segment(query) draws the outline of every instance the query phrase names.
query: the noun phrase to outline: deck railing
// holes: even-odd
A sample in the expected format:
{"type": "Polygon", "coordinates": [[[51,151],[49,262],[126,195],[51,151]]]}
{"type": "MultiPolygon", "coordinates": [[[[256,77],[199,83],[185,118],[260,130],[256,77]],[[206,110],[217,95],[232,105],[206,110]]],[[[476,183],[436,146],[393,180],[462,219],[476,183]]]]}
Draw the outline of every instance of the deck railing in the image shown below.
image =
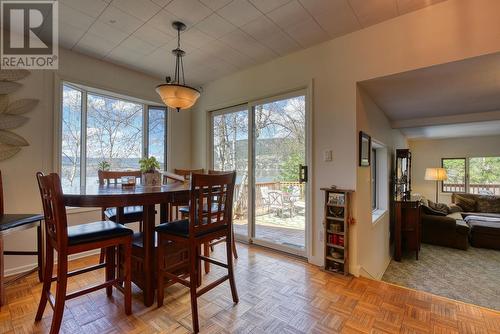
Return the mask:
{"type": "MultiPolygon", "coordinates": [[[[469,193],[475,194],[496,195],[500,195],[500,184],[469,184],[469,193]]],[[[442,189],[446,192],[465,192],[465,184],[445,184],[442,189]]]]}

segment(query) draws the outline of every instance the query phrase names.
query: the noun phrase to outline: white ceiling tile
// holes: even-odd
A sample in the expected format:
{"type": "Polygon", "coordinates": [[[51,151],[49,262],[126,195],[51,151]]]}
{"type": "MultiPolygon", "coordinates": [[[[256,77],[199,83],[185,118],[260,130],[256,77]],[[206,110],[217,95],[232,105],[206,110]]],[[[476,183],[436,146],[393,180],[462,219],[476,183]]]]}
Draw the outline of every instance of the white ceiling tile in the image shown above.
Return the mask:
{"type": "Polygon", "coordinates": [[[121,44],[118,46],[125,49],[134,50],[134,52],[138,53],[142,55],[148,55],[150,54],[160,46],[156,46],[148,43],[136,37],[132,36],[131,36],[122,41],[121,44]]]}
{"type": "Polygon", "coordinates": [[[227,45],[258,62],[266,60],[271,58],[276,55],[273,51],[258,42],[247,34],[240,30],[236,30],[222,37],[220,40],[227,45]]]}
{"type": "Polygon", "coordinates": [[[306,9],[329,35],[331,38],[338,36],[354,31],[361,28],[360,24],[347,0],[326,1],[320,0],[299,0],[306,9]]]}
{"type": "MultiPolygon", "coordinates": [[[[174,38],[174,34],[166,34],[156,29],[156,27],[152,22],[148,22],[133,33],[132,37],[133,36],[141,40],[150,44],[158,47],[166,44],[174,38]]],[[[174,31],[171,32],[174,33],[174,31]]]]}
{"type": "Polygon", "coordinates": [[[200,22],[196,26],[199,30],[215,38],[219,38],[226,34],[227,34],[237,29],[234,25],[229,22],[215,13],[214,13],[200,22]]]}
{"type": "Polygon", "coordinates": [[[98,19],[99,22],[102,22],[116,28],[125,33],[130,34],[140,27],[144,22],[131,15],[126,13],[118,8],[110,5],[104,11],[98,19]]]}
{"type": "Polygon", "coordinates": [[[172,0],[150,0],[152,1],[156,4],[163,8],[164,7],[169,4],[172,0]]]}
{"type": "Polygon", "coordinates": [[[290,2],[292,0],[250,0],[258,9],[264,13],[267,13],[277,8],[290,2]]]}
{"type": "Polygon", "coordinates": [[[101,0],[84,0],[86,1],[78,0],[61,0],[60,3],[69,6],[82,12],[87,15],[97,18],[107,6],[107,4],[101,0]]]}
{"type": "Polygon", "coordinates": [[[172,26],[172,24],[176,19],[174,15],[164,10],[161,10],[146,23],[147,26],[153,27],[158,30],[164,33],[173,37],[178,34],[172,26]]]}
{"type": "Polygon", "coordinates": [[[294,26],[287,29],[288,34],[294,38],[301,46],[305,48],[321,42],[325,41],[329,39],[329,37],[319,25],[311,18],[310,20],[301,22],[294,26]]]}
{"type": "Polygon", "coordinates": [[[223,8],[222,8],[217,11],[220,15],[233,24],[239,27],[244,25],[262,15],[253,5],[246,0],[235,0],[223,8]]]}
{"type": "Polygon", "coordinates": [[[311,19],[311,16],[297,0],[295,0],[270,12],[266,15],[272,20],[282,28],[286,28],[311,19]]]}
{"type": "Polygon", "coordinates": [[[275,34],[282,30],[278,26],[268,18],[263,15],[241,27],[242,30],[250,35],[257,40],[260,41],[264,39],[271,34],[275,34]]]}
{"type": "Polygon", "coordinates": [[[102,22],[97,21],[92,25],[88,31],[88,34],[97,36],[103,39],[108,40],[114,43],[118,44],[129,35],[118,29],[113,26],[110,26],[102,22]]]}
{"type": "Polygon", "coordinates": [[[80,39],[85,33],[85,30],[81,29],[82,28],[77,28],[62,21],[59,25],[59,46],[67,49],[71,49],[80,39]]]}
{"type": "Polygon", "coordinates": [[[397,5],[396,0],[372,0],[368,1],[364,0],[349,0],[350,3],[354,11],[362,26],[365,27],[390,19],[398,15],[397,10],[397,5]]]}
{"type": "Polygon", "coordinates": [[[265,39],[261,40],[262,43],[275,52],[280,55],[284,55],[298,50],[302,47],[298,43],[283,31],[278,32],[273,34],[268,35],[265,39]]]}
{"type": "Polygon", "coordinates": [[[143,21],[147,21],[157,13],[161,8],[160,6],[149,0],[143,0],[139,1],[135,0],[113,0],[112,5],[131,15],[136,17],[143,21]]]}
{"type": "Polygon", "coordinates": [[[255,63],[253,59],[245,55],[220,41],[216,40],[197,51],[202,55],[214,57],[225,61],[239,68],[243,68],[251,65],[255,63]]]}
{"type": "Polygon", "coordinates": [[[188,26],[188,28],[192,26],[205,18],[210,15],[213,11],[207,7],[198,0],[174,0],[165,7],[165,9],[188,26]]]}
{"type": "Polygon", "coordinates": [[[445,0],[397,0],[398,11],[400,15],[405,14],[409,12],[424,8],[445,0]]]}
{"type": "Polygon", "coordinates": [[[107,55],[110,51],[118,45],[119,42],[111,41],[93,33],[87,32],[73,49],[77,51],[91,56],[97,58],[102,58],[107,55]]]}
{"type": "Polygon", "coordinates": [[[139,52],[130,49],[122,45],[120,45],[115,48],[109,52],[109,54],[104,59],[109,60],[115,63],[124,64],[136,64],[140,61],[142,61],[144,56],[139,52]]]}
{"type": "MultiPolygon", "coordinates": [[[[66,25],[70,25],[75,28],[80,28],[85,32],[91,25],[94,21],[96,19],[82,12],[64,4],[62,2],[59,6],[59,16],[58,16],[60,23],[65,23],[66,25]]],[[[60,28],[60,33],[63,32],[60,28]]]]}
{"type": "Polygon", "coordinates": [[[186,31],[181,33],[181,43],[185,42],[198,47],[201,47],[206,44],[211,42],[215,39],[214,38],[195,27],[192,27],[186,31]]]}
{"type": "Polygon", "coordinates": [[[215,11],[223,7],[231,2],[233,0],[202,0],[200,1],[206,5],[206,6],[215,11]]]}

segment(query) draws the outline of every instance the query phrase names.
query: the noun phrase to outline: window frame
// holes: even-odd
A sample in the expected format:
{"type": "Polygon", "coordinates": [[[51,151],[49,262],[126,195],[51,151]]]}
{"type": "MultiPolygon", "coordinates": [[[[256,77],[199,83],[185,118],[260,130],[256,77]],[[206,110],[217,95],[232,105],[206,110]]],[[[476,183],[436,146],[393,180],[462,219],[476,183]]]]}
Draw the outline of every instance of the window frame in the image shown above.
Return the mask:
{"type": "Polygon", "coordinates": [[[72,89],[77,90],[81,93],[81,113],[80,136],[81,145],[80,150],[80,187],[84,187],[86,182],[87,144],[87,114],[88,94],[122,101],[142,105],[142,150],[141,159],[149,156],[149,115],[150,109],[162,109],[165,111],[164,136],[164,170],[168,170],[168,127],[169,111],[167,107],[158,103],[118,93],[111,91],[85,85],[66,80],[58,80],[59,92],[59,96],[57,96],[59,109],[58,116],[56,119],[56,124],[57,128],[55,144],[57,148],[55,160],[57,172],[60,174],[62,169],[62,151],[64,95],[64,87],[66,86],[72,89]]]}
{"type": "Polygon", "coordinates": [[[372,146],[371,149],[371,155],[370,159],[371,167],[370,165],[371,171],[371,177],[370,177],[372,197],[372,212],[378,210],[379,208],[379,181],[378,183],[379,172],[377,164],[377,148],[372,146]]]}
{"type": "Polygon", "coordinates": [[[441,158],[441,168],[444,168],[444,161],[447,160],[462,160],[464,161],[465,169],[464,186],[464,190],[463,192],[453,191],[445,191],[444,188],[445,183],[441,181],[441,193],[468,193],[469,184],[468,163],[468,158],[466,157],[454,157],[452,158],[441,158]]]}

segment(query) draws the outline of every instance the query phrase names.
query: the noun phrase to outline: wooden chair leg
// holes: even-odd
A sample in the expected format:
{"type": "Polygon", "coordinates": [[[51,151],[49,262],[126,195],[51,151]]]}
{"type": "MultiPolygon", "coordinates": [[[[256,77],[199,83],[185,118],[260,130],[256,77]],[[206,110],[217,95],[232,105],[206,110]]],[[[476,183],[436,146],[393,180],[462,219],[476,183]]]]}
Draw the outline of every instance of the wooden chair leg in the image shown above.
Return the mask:
{"type": "Polygon", "coordinates": [[[40,221],[40,225],[36,227],[37,233],[37,261],[38,269],[37,267],[39,282],[43,283],[44,270],[43,257],[43,245],[42,226],[40,221]]]}
{"type": "Polygon", "coordinates": [[[235,259],[238,259],[238,256],[237,251],[235,238],[234,233],[234,228],[231,232],[232,236],[232,240],[231,240],[233,255],[235,259]]]}
{"type": "Polygon", "coordinates": [[[164,294],[164,289],[163,264],[164,260],[163,243],[163,239],[160,232],[158,237],[157,260],[157,304],[158,308],[163,306],[164,294]]]}
{"type": "MultiPolygon", "coordinates": [[[[106,253],[106,262],[105,277],[106,281],[109,281],[115,279],[116,275],[115,271],[116,269],[116,263],[115,256],[116,250],[115,246],[113,246],[105,249],[106,253]]],[[[108,286],[107,288],[106,286],[106,292],[108,297],[111,297],[113,288],[112,286],[108,286]]]]}
{"type": "MultiPolygon", "coordinates": [[[[204,249],[204,253],[203,251],[204,256],[209,257],[210,255],[210,248],[209,243],[206,243],[203,245],[204,249]]],[[[208,274],[210,271],[210,263],[208,261],[204,261],[204,264],[205,274],[208,274]]]]}
{"type": "Polygon", "coordinates": [[[236,287],[233,264],[232,249],[232,239],[231,234],[233,233],[228,233],[227,237],[226,238],[226,251],[227,257],[228,273],[231,291],[232,296],[233,300],[234,303],[238,303],[239,299],[236,287]]]}
{"type": "Polygon", "coordinates": [[[67,254],[58,254],[57,273],[57,284],[55,302],[50,334],[58,334],[61,326],[63,316],[66,297],[67,282],[68,262],[67,254]]]}
{"type": "Polygon", "coordinates": [[[197,264],[198,260],[198,255],[200,247],[195,245],[190,245],[189,255],[190,257],[190,291],[191,303],[192,315],[193,333],[199,333],[199,322],[198,315],[197,300],[198,272],[201,272],[201,270],[196,270],[197,267],[201,269],[197,264]]]}
{"type": "Polygon", "coordinates": [[[5,288],[4,275],[4,254],[3,256],[4,248],[4,241],[2,236],[0,234],[0,307],[6,304],[5,288]]]}
{"type": "Polygon", "coordinates": [[[197,277],[197,287],[200,287],[202,283],[202,261],[200,257],[201,253],[201,249],[202,245],[200,244],[195,247],[196,248],[195,259],[196,262],[195,262],[197,277]]]}
{"type": "Polygon", "coordinates": [[[46,259],[44,269],[44,280],[39,304],[36,316],[34,321],[39,321],[41,320],[48,300],[48,296],[51,286],[53,272],[54,260],[54,252],[52,248],[47,243],[45,254],[46,252],[46,259]]]}
{"type": "Polygon", "coordinates": [[[132,300],[132,290],[131,286],[132,270],[131,266],[132,248],[132,237],[129,243],[125,244],[124,249],[125,247],[125,273],[124,284],[125,306],[125,311],[126,315],[130,315],[132,312],[132,306],[131,308],[132,300]]]}
{"type": "Polygon", "coordinates": [[[104,263],[105,259],[105,249],[101,249],[100,254],[99,262],[100,264],[104,263]]]}

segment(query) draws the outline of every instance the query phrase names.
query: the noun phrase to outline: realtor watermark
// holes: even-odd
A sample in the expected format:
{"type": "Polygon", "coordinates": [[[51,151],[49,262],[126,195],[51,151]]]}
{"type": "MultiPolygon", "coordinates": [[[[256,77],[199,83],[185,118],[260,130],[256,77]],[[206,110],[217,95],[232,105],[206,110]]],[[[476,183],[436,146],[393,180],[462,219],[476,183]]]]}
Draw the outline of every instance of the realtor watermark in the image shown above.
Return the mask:
{"type": "Polygon", "coordinates": [[[58,1],[28,1],[0,0],[1,6],[1,37],[0,60],[0,68],[5,69],[58,69],[58,1]]]}

